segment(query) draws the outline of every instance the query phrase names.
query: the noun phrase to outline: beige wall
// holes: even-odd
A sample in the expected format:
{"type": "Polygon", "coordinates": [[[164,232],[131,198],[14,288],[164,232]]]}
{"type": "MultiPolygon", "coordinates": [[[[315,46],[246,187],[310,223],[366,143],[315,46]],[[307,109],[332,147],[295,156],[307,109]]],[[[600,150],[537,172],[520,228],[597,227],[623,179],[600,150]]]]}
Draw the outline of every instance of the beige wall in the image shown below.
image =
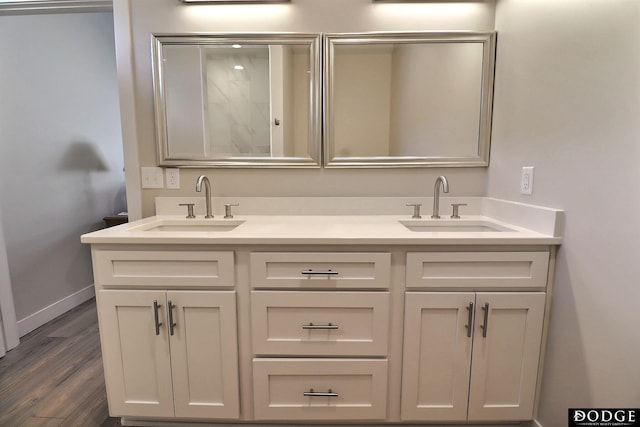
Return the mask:
{"type": "Polygon", "coordinates": [[[400,156],[455,157],[476,156],[478,152],[478,135],[480,123],[479,107],[482,103],[482,80],[477,76],[482,76],[483,46],[478,43],[455,44],[440,43],[432,44],[398,46],[394,51],[391,91],[392,105],[390,140],[392,144],[391,154],[400,156]]]}
{"type": "MultiPolygon", "coordinates": [[[[309,126],[308,122],[310,98],[309,83],[309,79],[293,78],[288,86],[292,101],[285,105],[285,110],[290,109],[287,115],[291,118],[293,125],[285,127],[286,132],[285,141],[288,139],[287,144],[293,147],[288,152],[295,157],[308,157],[310,153],[308,145],[309,135],[309,126]],[[299,109],[298,106],[305,106],[299,109]]],[[[294,50],[290,56],[291,68],[291,74],[296,76],[307,75],[306,71],[309,67],[309,56],[308,51],[303,52],[294,50]]]]}
{"type": "Polygon", "coordinates": [[[566,235],[559,254],[539,421],[543,427],[566,426],[568,407],[637,407],[640,400],[640,342],[637,326],[640,322],[640,262],[640,228],[637,221],[640,215],[640,2],[633,0],[500,0],[497,7],[496,24],[498,43],[493,137],[488,187],[489,196],[560,208],[566,210],[566,235]],[[518,193],[521,166],[535,166],[534,195],[527,197],[518,193]]]}
{"type": "Polygon", "coordinates": [[[127,168],[127,191],[131,218],[154,215],[154,196],[195,195],[193,187],[198,174],[205,172],[212,180],[214,195],[237,196],[292,196],[296,195],[319,196],[391,196],[395,195],[420,196],[431,195],[433,182],[436,176],[444,172],[450,180],[452,195],[483,195],[487,170],[482,168],[378,170],[263,170],[181,169],[181,190],[139,190],[139,166],[156,166],[151,65],[150,34],[156,32],[346,32],[410,30],[494,30],[494,1],[456,4],[374,4],[369,0],[300,0],[284,5],[243,5],[185,6],[174,0],[115,0],[114,5],[121,97],[123,108],[122,120],[127,168]]]}
{"type": "Polygon", "coordinates": [[[334,80],[332,96],[334,155],[338,157],[356,157],[389,156],[391,88],[392,68],[392,48],[388,46],[378,46],[344,51],[337,47],[333,66],[334,80]]]}

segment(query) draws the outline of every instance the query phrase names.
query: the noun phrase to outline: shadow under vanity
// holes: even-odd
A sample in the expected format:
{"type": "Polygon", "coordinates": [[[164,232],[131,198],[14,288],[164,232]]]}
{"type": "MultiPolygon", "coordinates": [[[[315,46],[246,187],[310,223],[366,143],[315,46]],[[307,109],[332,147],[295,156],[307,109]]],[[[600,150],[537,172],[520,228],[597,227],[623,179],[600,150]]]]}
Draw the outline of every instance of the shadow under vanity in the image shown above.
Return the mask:
{"type": "Polygon", "coordinates": [[[432,198],[214,198],[214,216],[226,205],[240,205],[230,218],[205,219],[204,198],[157,198],[157,216],[84,235],[81,241],[91,244],[110,414],[134,425],[161,425],[161,421],[236,420],[263,422],[445,422],[516,421],[533,419],[539,392],[556,249],[561,241],[561,211],[488,198],[441,198],[441,219],[412,218],[412,204],[430,204],[432,198]],[[451,218],[443,206],[461,205],[460,218],[451,218]],[[187,219],[184,204],[192,204],[196,218],[187,219]]]}

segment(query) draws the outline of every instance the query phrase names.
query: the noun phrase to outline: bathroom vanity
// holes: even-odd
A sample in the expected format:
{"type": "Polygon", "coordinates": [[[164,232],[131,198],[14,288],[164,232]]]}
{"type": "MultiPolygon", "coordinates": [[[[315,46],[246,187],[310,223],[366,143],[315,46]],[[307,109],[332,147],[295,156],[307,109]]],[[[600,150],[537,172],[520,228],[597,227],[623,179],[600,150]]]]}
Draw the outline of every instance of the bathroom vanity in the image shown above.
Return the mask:
{"type": "MultiPolygon", "coordinates": [[[[81,241],[91,243],[103,357],[110,413],[138,426],[178,421],[299,423],[304,422],[419,423],[506,421],[533,420],[540,388],[556,250],[561,241],[561,211],[484,198],[455,199],[466,204],[460,218],[430,219],[425,209],[422,219],[413,219],[405,203],[421,200],[350,200],[355,209],[312,215],[318,206],[340,206],[340,201],[279,201],[277,205],[265,200],[216,200],[215,218],[203,220],[202,199],[196,199],[196,219],[186,219],[181,197],[157,201],[157,216],[84,235],[81,241]],[[235,218],[222,218],[220,205],[240,203],[235,218]],[[296,215],[282,215],[291,208],[287,203],[296,203],[296,215]],[[381,215],[363,214],[385,205],[381,215]]],[[[442,213],[449,209],[447,201],[442,201],[442,213]]]]}

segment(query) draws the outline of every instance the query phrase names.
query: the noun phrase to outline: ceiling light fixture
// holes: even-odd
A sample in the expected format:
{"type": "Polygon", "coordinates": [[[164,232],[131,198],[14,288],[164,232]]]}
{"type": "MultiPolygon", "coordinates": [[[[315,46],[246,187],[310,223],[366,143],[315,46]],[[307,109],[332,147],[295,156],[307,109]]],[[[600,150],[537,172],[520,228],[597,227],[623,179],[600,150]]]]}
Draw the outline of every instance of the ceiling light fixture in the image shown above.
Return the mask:
{"type": "Polygon", "coordinates": [[[291,0],[179,0],[183,3],[188,4],[244,4],[252,3],[254,4],[269,3],[289,3],[291,0]]]}
{"type": "Polygon", "coordinates": [[[455,3],[470,2],[468,1],[475,2],[480,2],[483,0],[372,0],[373,3],[455,3]]]}

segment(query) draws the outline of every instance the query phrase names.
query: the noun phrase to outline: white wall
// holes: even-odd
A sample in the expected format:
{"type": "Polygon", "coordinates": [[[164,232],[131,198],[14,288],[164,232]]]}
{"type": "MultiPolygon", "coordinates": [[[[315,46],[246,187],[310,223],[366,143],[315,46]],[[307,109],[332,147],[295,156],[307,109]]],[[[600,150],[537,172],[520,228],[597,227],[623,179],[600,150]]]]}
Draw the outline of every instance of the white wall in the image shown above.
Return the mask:
{"type": "Polygon", "coordinates": [[[498,46],[492,146],[488,185],[489,196],[561,208],[566,211],[566,235],[559,254],[539,421],[545,427],[566,426],[568,407],[637,407],[640,400],[640,343],[637,327],[640,323],[640,263],[638,259],[640,252],[640,189],[640,2],[633,0],[500,0],[497,6],[496,23],[498,46]],[[521,166],[535,166],[534,195],[529,197],[518,195],[521,166]]]}
{"type": "Polygon", "coordinates": [[[91,295],[92,273],[89,247],[80,243],[79,236],[83,233],[101,227],[103,216],[124,210],[123,167],[114,48],[112,13],[79,13],[0,16],[0,186],[0,202],[16,311],[22,334],[48,317],[41,310],[62,300],[57,306],[69,308],[77,300],[91,295]]]}
{"type": "MultiPolygon", "coordinates": [[[[154,130],[150,38],[152,32],[345,32],[411,30],[493,30],[495,5],[492,0],[484,2],[416,4],[374,4],[369,0],[297,0],[289,4],[261,5],[213,5],[186,6],[175,0],[114,0],[114,9],[121,90],[123,105],[123,123],[127,168],[157,165],[154,130]]],[[[204,172],[212,179],[214,196],[293,196],[303,194],[309,196],[431,196],[434,178],[443,173],[448,176],[453,196],[481,195],[485,189],[486,168],[418,169],[396,170],[261,170],[181,169],[181,190],[140,190],[138,176],[127,175],[129,204],[132,217],[154,215],[154,196],[195,195],[194,187],[197,176],[204,172]]]]}

